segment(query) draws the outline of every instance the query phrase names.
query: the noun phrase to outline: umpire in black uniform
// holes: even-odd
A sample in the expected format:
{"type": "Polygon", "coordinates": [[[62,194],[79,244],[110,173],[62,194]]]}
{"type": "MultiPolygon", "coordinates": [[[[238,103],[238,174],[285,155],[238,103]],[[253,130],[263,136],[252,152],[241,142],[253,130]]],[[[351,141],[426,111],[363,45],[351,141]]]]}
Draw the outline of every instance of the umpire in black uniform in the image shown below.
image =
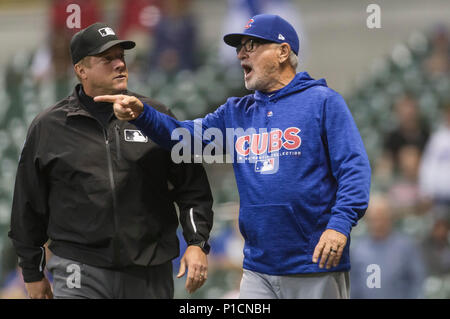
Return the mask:
{"type": "Polygon", "coordinates": [[[74,35],[71,42],[71,53],[75,72],[80,82],[71,95],[39,114],[30,125],[17,170],[9,236],[17,252],[29,298],[141,298],[173,298],[174,290],[171,260],[179,255],[179,244],[176,234],[178,220],[174,202],[179,206],[179,218],[188,247],[182,259],[178,277],[183,276],[187,267],[186,289],[191,293],[202,286],[207,277],[208,240],[213,220],[211,190],[203,167],[199,164],[173,164],[169,153],[147,138],[131,124],[115,119],[111,103],[94,103],[93,97],[106,94],[124,94],[135,95],[160,111],[173,115],[161,103],[127,91],[128,74],[123,52],[136,46],[132,41],[119,40],[111,27],[97,22],[74,35]],[[52,255],[46,266],[53,275],[53,291],[43,271],[46,264],[44,245],[49,239],[52,255]]]}

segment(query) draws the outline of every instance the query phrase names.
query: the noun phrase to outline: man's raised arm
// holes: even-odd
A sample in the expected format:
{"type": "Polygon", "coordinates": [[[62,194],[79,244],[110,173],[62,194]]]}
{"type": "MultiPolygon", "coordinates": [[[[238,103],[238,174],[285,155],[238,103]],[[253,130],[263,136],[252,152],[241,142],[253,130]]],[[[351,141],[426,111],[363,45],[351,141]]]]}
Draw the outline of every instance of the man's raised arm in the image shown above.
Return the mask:
{"type": "Polygon", "coordinates": [[[192,147],[195,139],[199,139],[201,148],[190,147],[192,155],[197,151],[201,152],[204,147],[212,142],[216,143],[219,147],[224,148],[225,142],[223,138],[226,132],[223,111],[225,104],[214,112],[209,114],[205,117],[194,120],[179,121],[172,117],[159,112],[152,107],[144,103],[136,97],[125,95],[103,95],[93,98],[97,102],[106,102],[113,103],[114,112],[118,120],[129,121],[143,132],[148,137],[161,146],[169,150],[183,138],[183,143],[191,143],[192,147]],[[222,133],[222,139],[215,137],[215,140],[204,139],[204,131],[210,128],[214,128],[218,130],[222,133]],[[183,132],[188,133],[190,138],[186,141],[183,132]]]}

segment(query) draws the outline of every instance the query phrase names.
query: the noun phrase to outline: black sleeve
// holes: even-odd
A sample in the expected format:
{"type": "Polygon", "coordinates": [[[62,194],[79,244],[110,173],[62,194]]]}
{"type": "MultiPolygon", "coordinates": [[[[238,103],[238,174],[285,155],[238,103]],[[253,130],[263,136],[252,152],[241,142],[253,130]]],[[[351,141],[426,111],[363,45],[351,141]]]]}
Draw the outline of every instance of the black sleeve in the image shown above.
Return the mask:
{"type": "MultiPolygon", "coordinates": [[[[190,163],[182,163],[176,164],[171,160],[169,172],[169,181],[173,184],[174,188],[171,192],[171,197],[179,207],[180,213],[179,221],[183,229],[183,235],[188,245],[198,245],[208,252],[208,248],[203,246],[203,243],[207,243],[213,224],[213,209],[212,211],[213,200],[209,182],[203,165],[199,163],[195,163],[192,157],[190,163]]],[[[161,112],[175,118],[174,114],[164,105],[157,101],[135,94],[139,98],[161,112]]]]}
{"type": "Polygon", "coordinates": [[[8,234],[12,241],[14,247],[19,258],[19,265],[22,269],[23,277],[25,282],[32,282],[41,280],[44,277],[43,272],[45,265],[45,252],[44,245],[48,239],[47,233],[48,219],[47,197],[48,189],[44,174],[40,166],[37,152],[39,140],[39,130],[36,126],[32,124],[28,132],[26,141],[22,151],[17,170],[12,207],[10,230],[8,234]]]}
{"type": "MultiPolygon", "coordinates": [[[[205,252],[209,251],[208,244],[206,248],[204,245],[208,241],[210,232],[213,225],[213,209],[212,211],[213,200],[209,182],[203,165],[199,163],[194,163],[193,157],[191,157],[191,163],[181,163],[177,164],[171,161],[169,173],[169,181],[173,184],[172,197],[179,207],[180,213],[180,223],[183,229],[183,235],[186,241],[187,245],[198,245],[204,248],[205,252]]],[[[167,114],[175,118],[175,116],[168,109],[167,114]]]]}
{"type": "Polygon", "coordinates": [[[183,235],[188,245],[198,245],[202,243],[207,243],[213,224],[213,215],[212,206],[213,202],[212,195],[208,179],[205,170],[201,164],[193,163],[182,163],[178,164],[172,163],[169,173],[169,181],[173,184],[172,197],[179,207],[180,213],[180,223],[183,229],[183,235]]]}

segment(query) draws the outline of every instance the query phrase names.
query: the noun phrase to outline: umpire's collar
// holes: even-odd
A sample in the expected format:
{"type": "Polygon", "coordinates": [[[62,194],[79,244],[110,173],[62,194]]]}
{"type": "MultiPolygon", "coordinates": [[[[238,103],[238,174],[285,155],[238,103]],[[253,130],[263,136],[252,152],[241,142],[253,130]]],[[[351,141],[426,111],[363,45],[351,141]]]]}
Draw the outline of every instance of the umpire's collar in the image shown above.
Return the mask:
{"type": "MultiPolygon", "coordinates": [[[[92,117],[92,115],[83,107],[78,93],[81,86],[81,84],[77,84],[74,89],[72,94],[68,97],[68,108],[67,117],[80,115],[85,116],[92,117]]],[[[130,95],[129,91],[126,90],[120,93],[121,94],[130,95]]]]}

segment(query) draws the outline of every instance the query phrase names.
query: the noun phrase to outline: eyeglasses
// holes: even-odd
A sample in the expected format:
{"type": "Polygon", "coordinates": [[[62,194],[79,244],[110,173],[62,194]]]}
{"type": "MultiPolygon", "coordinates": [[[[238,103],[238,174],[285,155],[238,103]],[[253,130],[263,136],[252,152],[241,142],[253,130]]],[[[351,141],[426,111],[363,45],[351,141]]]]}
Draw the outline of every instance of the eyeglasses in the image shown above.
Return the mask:
{"type": "Polygon", "coordinates": [[[236,53],[239,54],[239,53],[243,47],[245,52],[250,52],[254,51],[257,47],[258,45],[262,44],[271,43],[271,41],[264,40],[260,39],[251,38],[240,44],[236,46],[236,53]]]}

